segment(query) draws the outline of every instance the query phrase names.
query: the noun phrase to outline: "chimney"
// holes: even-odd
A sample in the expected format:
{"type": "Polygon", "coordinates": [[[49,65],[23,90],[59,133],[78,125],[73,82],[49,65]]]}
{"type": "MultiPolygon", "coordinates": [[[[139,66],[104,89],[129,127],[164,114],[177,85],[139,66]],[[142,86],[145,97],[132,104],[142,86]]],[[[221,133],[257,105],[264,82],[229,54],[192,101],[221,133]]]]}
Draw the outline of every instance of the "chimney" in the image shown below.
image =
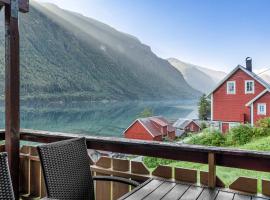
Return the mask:
{"type": "Polygon", "coordinates": [[[247,57],[246,60],[246,69],[251,72],[252,72],[252,58],[251,57],[247,57]]]}

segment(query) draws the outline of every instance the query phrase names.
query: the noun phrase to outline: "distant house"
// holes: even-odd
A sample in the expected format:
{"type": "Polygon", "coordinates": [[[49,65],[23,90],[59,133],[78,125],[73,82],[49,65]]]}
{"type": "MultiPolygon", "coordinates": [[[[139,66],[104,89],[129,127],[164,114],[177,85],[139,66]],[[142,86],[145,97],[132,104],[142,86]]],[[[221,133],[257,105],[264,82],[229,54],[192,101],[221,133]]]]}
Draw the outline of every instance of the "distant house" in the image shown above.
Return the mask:
{"type": "Polygon", "coordinates": [[[249,123],[253,125],[260,119],[266,117],[270,117],[270,85],[256,74],[252,72],[252,61],[249,57],[246,60],[246,68],[239,65],[230,72],[216,87],[210,94],[211,98],[211,120],[214,121],[219,122],[220,126],[220,130],[224,133],[228,131],[231,128],[239,124],[249,123]]]}
{"type": "Polygon", "coordinates": [[[156,117],[140,118],[136,120],[125,130],[123,134],[124,134],[125,138],[133,139],[150,140],[161,141],[166,137],[173,140],[175,139],[175,133],[176,129],[164,118],[160,116],[154,116],[156,117]]]}
{"type": "Polygon", "coordinates": [[[178,119],[173,125],[174,128],[176,128],[176,136],[178,137],[182,136],[185,133],[196,133],[200,131],[201,131],[201,127],[199,123],[195,120],[187,119],[178,119]]]}

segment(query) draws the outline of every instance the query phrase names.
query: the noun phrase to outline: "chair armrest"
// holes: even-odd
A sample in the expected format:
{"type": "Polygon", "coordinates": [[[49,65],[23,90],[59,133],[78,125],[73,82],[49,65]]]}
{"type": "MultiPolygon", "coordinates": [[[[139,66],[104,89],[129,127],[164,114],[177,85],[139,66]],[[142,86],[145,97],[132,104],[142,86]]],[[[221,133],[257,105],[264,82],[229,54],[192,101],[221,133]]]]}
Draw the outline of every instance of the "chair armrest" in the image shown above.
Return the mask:
{"type": "Polygon", "coordinates": [[[110,181],[122,183],[130,185],[136,187],[140,185],[138,182],[128,179],[120,177],[108,176],[93,176],[93,180],[98,181],[110,181]]]}

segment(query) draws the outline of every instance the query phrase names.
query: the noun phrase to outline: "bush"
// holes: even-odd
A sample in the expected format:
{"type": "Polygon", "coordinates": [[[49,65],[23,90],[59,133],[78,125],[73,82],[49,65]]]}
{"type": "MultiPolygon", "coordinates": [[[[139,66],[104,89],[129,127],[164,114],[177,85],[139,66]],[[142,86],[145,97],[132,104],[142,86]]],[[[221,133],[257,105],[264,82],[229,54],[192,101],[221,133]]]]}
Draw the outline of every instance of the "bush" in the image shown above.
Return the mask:
{"type": "Polygon", "coordinates": [[[227,135],[227,138],[226,145],[242,145],[247,143],[250,142],[254,135],[254,128],[249,125],[239,125],[239,126],[232,128],[227,135]]]}
{"type": "Polygon", "coordinates": [[[264,128],[269,129],[270,127],[270,118],[263,118],[259,120],[258,120],[256,124],[256,127],[264,128]]]}
{"type": "Polygon", "coordinates": [[[202,122],[200,126],[202,130],[206,129],[207,128],[207,124],[204,122],[202,122]]]}
{"type": "Polygon", "coordinates": [[[207,145],[210,146],[224,146],[225,142],[225,136],[218,131],[214,130],[215,131],[210,131],[209,129],[205,129],[203,133],[198,135],[192,136],[188,143],[191,144],[207,145]]]}
{"type": "Polygon", "coordinates": [[[163,159],[152,157],[144,157],[143,161],[145,165],[149,168],[154,168],[160,165],[167,165],[176,161],[171,160],[163,159]]]}

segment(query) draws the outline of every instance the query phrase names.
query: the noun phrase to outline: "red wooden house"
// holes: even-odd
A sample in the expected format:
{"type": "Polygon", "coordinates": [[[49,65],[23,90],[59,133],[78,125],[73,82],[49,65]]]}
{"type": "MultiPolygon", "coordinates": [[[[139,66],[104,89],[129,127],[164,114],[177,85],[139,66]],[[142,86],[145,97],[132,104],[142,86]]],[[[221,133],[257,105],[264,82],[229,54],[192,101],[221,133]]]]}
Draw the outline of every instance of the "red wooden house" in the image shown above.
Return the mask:
{"type": "Polygon", "coordinates": [[[220,128],[223,133],[227,132],[230,128],[240,123],[249,123],[253,126],[257,120],[263,117],[270,117],[270,85],[256,74],[252,72],[252,61],[249,57],[246,60],[246,68],[239,65],[220,82],[214,90],[210,93],[211,97],[211,121],[220,121],[220,128]]]}
{"type": "Polygon", "coordinates": [[[175,133],[176,129],[165,119],[164,118],[159,116],[154,116],[156,117],[140,118],[136,120],[125,130],[123,134],[124,134],[125,138],[133,139],[150,140],[162,141],[164,139],[163,138],[167,137],[171,139],[175,139],[175,133]]]}
{"type": "Polygon", "coordinates": [[[197,133],[201,131],[201,127],[199,123],[197,121],[189,119],[181,119],[181,118],[177,120],[173,125],[176,129],[176,136],[181,136],[185,133],[197,133]]]}

